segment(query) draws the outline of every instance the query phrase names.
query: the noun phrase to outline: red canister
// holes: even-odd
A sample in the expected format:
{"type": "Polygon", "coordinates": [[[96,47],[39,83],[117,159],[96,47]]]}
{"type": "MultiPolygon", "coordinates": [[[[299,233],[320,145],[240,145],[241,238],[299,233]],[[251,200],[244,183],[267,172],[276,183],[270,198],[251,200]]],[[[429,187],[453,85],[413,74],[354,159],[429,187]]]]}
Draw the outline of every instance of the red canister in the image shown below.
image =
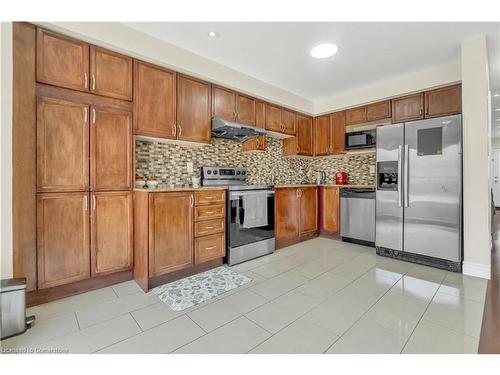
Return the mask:
{"type": "Polygon", "coordinates": [[[339,185],[344,185],[348,183],[348,173],[344,172],[337,172],[335,176],[336,178],[336,184],[339,185]]]}

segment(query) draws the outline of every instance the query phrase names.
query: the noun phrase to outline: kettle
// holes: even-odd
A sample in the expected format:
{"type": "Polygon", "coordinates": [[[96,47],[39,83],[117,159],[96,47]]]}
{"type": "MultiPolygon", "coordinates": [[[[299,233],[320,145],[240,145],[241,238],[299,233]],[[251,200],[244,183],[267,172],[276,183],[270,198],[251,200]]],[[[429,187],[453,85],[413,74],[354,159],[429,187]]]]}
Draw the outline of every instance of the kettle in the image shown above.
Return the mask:
{"type": "Polygon", "coordinates": [[[323,171],[318,170],[317,172],[316,170],[316,183],[319,185],[324,184],[326,181],[326,173],[323,171]]]}
{"type": "Polygon", "coordinates": [[[344,172],[337,172],[335,176],[337,186],[338,185],[344,185],[348,183],[348,173],[344,172]]]}

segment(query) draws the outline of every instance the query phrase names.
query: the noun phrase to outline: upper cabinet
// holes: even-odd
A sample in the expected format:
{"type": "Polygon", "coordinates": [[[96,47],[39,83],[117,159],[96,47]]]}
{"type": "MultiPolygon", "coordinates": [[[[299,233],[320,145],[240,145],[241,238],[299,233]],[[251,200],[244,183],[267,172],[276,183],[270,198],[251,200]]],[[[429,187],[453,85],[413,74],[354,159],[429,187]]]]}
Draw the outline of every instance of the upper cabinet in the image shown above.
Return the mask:
{"type": "MultiPolygon", "coordinates": [[[[260,135],[260,136],[250,139],[242,143],[242,151],[265,151],[265,147],[266,141],[265,135],[260,135]]],[[[266,114],[266,102],[256,100],[255,107],[255,126],[261,128],[265,128],[266,114]]]]}
{"type": "Polygon", "coordinates": [[[446,87],[425,92],[425,117],[430,118],[455,114],[461,113],[461,85],[453,85],[455,86],[446,87]]]}
{"type": "Polygon", "coordinates": [[[390,118],[391,116],[391,101],[389,100],[375,103],[366,106],[366,120],[367,122],[380,120],[390,118]]]}
{"type": "Polygon", "coordinates": [[[284,134],[292,136],[296,134],[296,114],[295,112],[279,106],[268,103],[266,107],[266,130],[273,132],[284,134]]]}
{"type": "Polygon", "coordinates": [[[187,141],[203,143],[210,143],[211,139],[211,86],[209,83],[187,76],[179,74],[178,79],[177,121],[178,127],[177,139],[187,141]]]}
{"type": "Polygon", "coordinates": [[[330,114],[330,154],[343,154],[345,151],[345,137],[346,115],[346,111],[341,111],[330,114]]]}
{"type": "Polygon", "coordinates": [[[236,120],[237,113],[236,112],[236,93],[233,91],[222,87],[216,86],[212,86],[212,115],[215,117],[222,118],[226,120],[232,121],[236,120]]]}
{"type": "Polygon", "coordinates": [[[174,139],[177,133],[176,124],[176,73],[163,68],[139,61],[135,61],[134,98],[134,134],[147,136],[169,138],[174,139]]]}
{"type": "Polygon", "coordinates": [[[131,101],[132,97],[133,59],[129,57],[58,34],[38,28],[37,33],[37,81],[56,86],[82,91],[89,91],[96,94],[109,97],[131,101]]]}
{"type": "Polygon", "coordinates": [[[315,139],[314,146],[314,156],[322,156],[330,154],[330,115],[324,115],[314,118],[314,135],[315,139]]]}
{"type": "Polygon", "coordinates": [[[355,124],[366,122],[367,120],[366,113],[367,115],[366,106],[361,106],[363,107],[359,107],[348,109],[345,111],[346,115],[346,125],[350,125],[355,124]]]}
{"type": "Polygon", "coordinates": [[[37,81],[66,88],[82,91],[88,91],[89,87],[89,44],[38,28],[37,31],[37,81]]]}
{"type": "Polygon", "coordinates": [[[311,117],[300,114],[297,114],[296,117],[297,120],[296,125],[296,136],[291,138],[283,139],[283,155],[288,156],[296,155],[307,156],[313,156],[313,121],[311,117]]]}
{"type": "Polygon", "coordinates": [[[393,99],[392,102],[392,122],[395,123],[417,120],[424,118],[424,93],[415,94],[393,99]]]}
{"type": "Polygon", "coordinates": [[[295,135],[296,133],[296,113],[287,109],[283,108],[282,109],[282,117],[283,129],[283,133],[290,135],[295,135]]]}
{"type": "Polygon", "coordinates": [[[319,116],[314,119],[314,156],[322,156],[336,154],[344,154],[346,117],[346,111],[340,111],[327,115],[319,116]]]}
{"type": "Polygon", "coordinates": [[[97,94],[110,97],[131,101],[132,97],[133,59],[129,57],[98,47],[92,45],[90,48],[90,91],[97,94]]]}
{"type": "Polygon", "coordinates": [[[240,94],[236,94],[236,107],[237,121],[243,124],[247,125],[256,126],[256,99],[240,94]]]}

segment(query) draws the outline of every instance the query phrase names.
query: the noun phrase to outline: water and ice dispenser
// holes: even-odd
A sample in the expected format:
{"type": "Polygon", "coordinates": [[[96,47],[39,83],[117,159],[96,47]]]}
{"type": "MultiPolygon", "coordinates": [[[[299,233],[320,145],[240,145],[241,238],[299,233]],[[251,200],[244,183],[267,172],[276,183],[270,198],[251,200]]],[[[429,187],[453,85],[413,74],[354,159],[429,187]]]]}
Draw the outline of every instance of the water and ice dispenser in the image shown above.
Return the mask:
{"type": "Polygon", "coordinates": [[[377,190],[388,191],[397,191],[398,179],[398,161],[384,161],[377,163],[377,190]]]}

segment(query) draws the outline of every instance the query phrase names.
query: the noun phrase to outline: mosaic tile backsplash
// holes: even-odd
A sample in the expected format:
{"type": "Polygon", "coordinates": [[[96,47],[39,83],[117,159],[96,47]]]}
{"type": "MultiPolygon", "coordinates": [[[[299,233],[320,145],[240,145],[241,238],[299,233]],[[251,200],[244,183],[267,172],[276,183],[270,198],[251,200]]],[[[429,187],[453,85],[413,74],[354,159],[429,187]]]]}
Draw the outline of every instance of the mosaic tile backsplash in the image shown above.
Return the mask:
{"type": "Polygon", "coordinates": [[[328,182],[334,183],[336,171],[346,171],[349,175],[349,183],[356,184],[374,184],[375,177],[374,173],[370,173],[370,166],[375,166],[375,154],[349,155],[338,157],[323,157],[311,158],[283,157],[282,152],[282,140],[266,137],[266,150],[262,152],[242,152],[240,143],[228,140],[214,138],[210,145],[198,146],[189,146],[170,143],[163,143],[146,140],[136,140],[136,174],[143,176],[156,176],[160,183],[166,185],[186,185],[190,184],[192,176],[200,176],[200,166],[223,166],[246,167],[249,172],[248,183],[278,184],[315,183],[315,170],[321,170],[327,173],[328,182]],[[194,168],[192,173],[187,172],[187,162],[192,162],[194,168]]]}

